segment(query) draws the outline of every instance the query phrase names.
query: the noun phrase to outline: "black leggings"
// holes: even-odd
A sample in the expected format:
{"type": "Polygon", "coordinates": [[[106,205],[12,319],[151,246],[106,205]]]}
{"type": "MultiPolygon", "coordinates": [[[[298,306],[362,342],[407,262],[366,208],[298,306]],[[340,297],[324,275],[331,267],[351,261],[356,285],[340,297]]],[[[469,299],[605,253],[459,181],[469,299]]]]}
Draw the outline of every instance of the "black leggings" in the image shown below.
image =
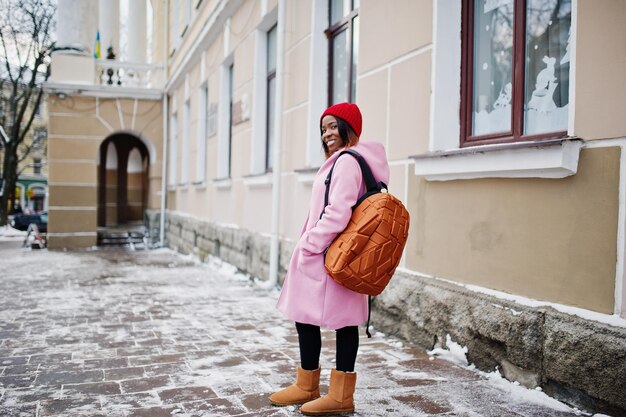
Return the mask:
{"type": "MultiPolygon", "coordinates": [[[[306,370],[314,370],[319,368],[319,361],[321,349],[321,338],[320,327],[314,325],[295,322],[298,334],[301,360],[301,367],[306,370]]],[[[359,344],[358,326],[349,326],[336,330],[336,369],[345,372],[354,372],[354,368],[359,344]]]]}

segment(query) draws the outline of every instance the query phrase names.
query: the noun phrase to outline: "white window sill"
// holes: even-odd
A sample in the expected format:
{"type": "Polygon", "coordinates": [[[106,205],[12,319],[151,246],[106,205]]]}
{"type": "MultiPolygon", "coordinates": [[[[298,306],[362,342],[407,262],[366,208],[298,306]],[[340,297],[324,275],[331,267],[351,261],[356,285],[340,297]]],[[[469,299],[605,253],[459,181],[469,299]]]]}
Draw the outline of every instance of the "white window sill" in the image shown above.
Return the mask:
{"type": "Polygon", "coordinates": [[[227,178],[214,179],[213,182],[216,188],[219,189],[227,189],[231,188],[232,184],[232,181],[230,177],[225,177],[227,178]]]}
{"type": "Polygon", "coordinates": [[[178,184],[178,189],[182,191],[187,191],[188,189],[188,183],[186,182],[182,182],[178,184]]]}
{"type": "Polygon", "coordinates": [[[198,190],[205,190],[207,187],[207,185],[205,181],[198,181],[192,183],[195,189],[198,190]]]}
{"type": "Polygon", "coordinates": [[[430,181],[441,181],[486,178],[562,178],[576,174],[580,150],[583,145],[583,141],[578,139],[558,139],[538,142],[527,142],[478,146],[414,156],[410,157],[415,161],[415,175],[424,177],[430,181]]]}
{"type": "Polygon", "coordinates": [[[303,184],[310,185],[312,185],[315,179],[315,177],[319,169],[319,167],[312,167],[310,168],[299,169],[295,170],[295,171],[298,176],[298,181],[303,184]]]}
{"type": "Polygon", "coordinates": [[[271,188],[273,184],[273,176],[272,172],[268,172],[260,174],[255,174],[244,177],[243,181],[246,186],[250,188],[271,188]]]}

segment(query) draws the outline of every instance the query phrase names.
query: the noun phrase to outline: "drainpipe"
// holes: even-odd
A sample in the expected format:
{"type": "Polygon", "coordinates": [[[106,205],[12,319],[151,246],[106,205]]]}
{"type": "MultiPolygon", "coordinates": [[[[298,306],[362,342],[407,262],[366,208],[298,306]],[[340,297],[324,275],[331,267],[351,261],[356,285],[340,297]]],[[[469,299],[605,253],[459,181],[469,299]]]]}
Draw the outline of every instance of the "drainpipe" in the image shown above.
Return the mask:
{"type": "MultiPolygon", "coordinates": [[[[162,163],[162,175],[161,198],[160,217],[159,234],[160,238],[159,243],[160,247],[164,247],[166,198],[167,194],[167,177],[168,155],[168,116],[169,112],[168,107],[169,103],[167,91],[164,88],[162,101],[163,121],[162,163]]],[[[169,0],[164,0],[164,18],[165,24],[163,42],[163,85],[166,85],[168,74],[168,59],[167,55],[169,34],[168,32],[169,24],[169,0]]]]}
{"type": "Polygon", "coordinates": [[[277,40],[276,87],[276,109],[274,121],[275,131],[273,147],[273,158],[274,164],[273,169],[272,208],[272,220],[271,225],[272,229],[270,247],[270,262],[269,277],[267,282],[263,283],[263,288],[271,288],[275,287],[278,281],[279,248],[280,216],[281,160],[282,126],[283,103],[284,81],[284,55],[286,0],[278,0],[277,40]]]}

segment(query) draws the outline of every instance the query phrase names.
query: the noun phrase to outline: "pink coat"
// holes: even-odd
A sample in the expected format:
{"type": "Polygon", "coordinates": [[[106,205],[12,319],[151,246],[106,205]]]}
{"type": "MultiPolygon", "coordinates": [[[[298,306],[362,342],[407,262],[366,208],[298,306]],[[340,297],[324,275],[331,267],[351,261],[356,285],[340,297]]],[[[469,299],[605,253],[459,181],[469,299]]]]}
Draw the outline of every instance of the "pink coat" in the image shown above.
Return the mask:
{"type": "MultiPolygon", "coordinates": [[[[308,216],[291,259],[278,302],[277,307],[289,320],[316,325],[328,329],[337,329],[348,326],[360,325],[366,321],[368,311],[367,296],[355,292],[337,284],[327,273],[324,266],[324,252],[337,235],[346,228],[352,213],[352,208],[358,199],[365,191],[365,186],[357,160],[352,155],[343,155],[337,162],[334,169],[329,194],[329,203],[322,218],[319,217],[324,208],[325,180],[330,169],[341,150],[339,150],[320,167],[314,180],[308,216]]],[[[375,142],[361,142],[352,148],[360,153],[368,163],[377,181],[389,182],[389,169],[383,144],[375,142]]]]}

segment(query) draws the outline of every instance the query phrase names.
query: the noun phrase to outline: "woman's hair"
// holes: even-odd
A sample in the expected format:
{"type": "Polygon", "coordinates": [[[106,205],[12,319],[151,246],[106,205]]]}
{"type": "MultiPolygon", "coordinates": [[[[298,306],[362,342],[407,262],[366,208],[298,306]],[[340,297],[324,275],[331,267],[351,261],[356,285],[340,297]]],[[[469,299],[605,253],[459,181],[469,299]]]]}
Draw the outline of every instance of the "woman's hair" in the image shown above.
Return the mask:
{"type": "MultiPolygon", "coordinates": [[[[348,123],[344,120],[338,117],[334,116],[337,121],[339,134],[342,142],[342,147],[350,147],[354,146],[359,142],[359,138],[348,123]]],[[[322,144],[323,150],[327,160],[331,155],[328,148],[327,144],[322,140],[322,144]]],[[[322,134],[322,130],[320,125],[320,134],[322,134]]]]}

